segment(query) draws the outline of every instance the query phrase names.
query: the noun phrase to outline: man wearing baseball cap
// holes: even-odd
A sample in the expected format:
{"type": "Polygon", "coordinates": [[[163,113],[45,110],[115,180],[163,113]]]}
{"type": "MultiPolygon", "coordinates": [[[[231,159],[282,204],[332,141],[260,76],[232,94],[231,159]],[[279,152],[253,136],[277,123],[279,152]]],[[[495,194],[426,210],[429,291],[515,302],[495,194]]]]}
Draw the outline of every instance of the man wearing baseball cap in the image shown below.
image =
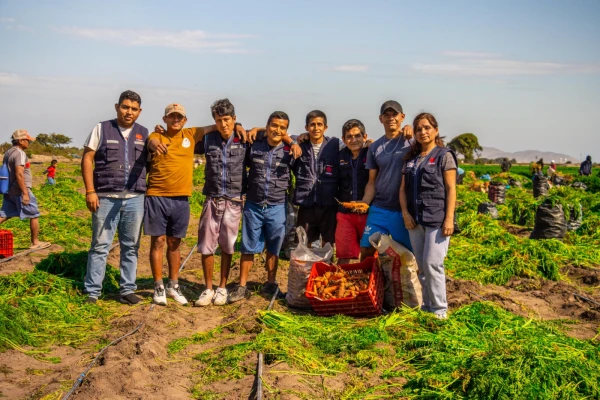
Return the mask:
{"type": "Polygon", "coordinates": [[[406,126],[403,130],[401,125],[405,117],[402,106],[396,101],[390,99],[381,106],[379,119],[385,129],[385,135],[374,142],[368,149],[366,167],[369,171],[369,180],[366,187],[363,202],[371,205],[361,243],[361,258],[374,254],[375,250],[369,242],[369,238],[375,231],[390,235],[397,242],[412,250],[410,240],[402,215],[399,200],[399,191],[402,175],[402,170],[404,159],[412,144],[412,127],[406,126]]]}
{"type": "Polygon", "coordinates": [[[36,139],[31,137],[27,131],[23,129],[19,129],[12,133],[12,147],[8,149],[4,155],[3,163],[7,164],[9,172],[9,192],[3,195],[3,199],[2,206],[0,210],[0,224],[9,219],[18,216],[21,220],[30,219],[31,245],[30,249],[48,247],[49,243],[38,241],[39,223],[38,219],[40,215],[36,198],[31,190],[32,184],[32,176],[30,168],[30,163],[25,152],[28,148],[30,143],[36,139]]]}
{"type": "Polygon", "coordinates": [[[145,201],[144,234],[151,236],[150,262],[155,284],[153,300],[155,304],[166,305],[168,296],[183,305],[189,304],[179,288],[178,280],[180,261],[180,248],[181,239],[186,237],[190,214],[189,198],[192,194],[194,149],[196,144],[202,140],[206,133],[217,130],[216,124],[204,127],[183,128],[187,120],[185,108],[180,104],[175,103],[166,106],[163,120],[167,126],[166,131],[159,129],[148,136],[147,145],[151,156],[148,177],[148,188],[145,201]],[[169,269],[169,281],[165,289],[162,274],[162,263],[165,244],[167,248],[167,258],[169,269]]]}

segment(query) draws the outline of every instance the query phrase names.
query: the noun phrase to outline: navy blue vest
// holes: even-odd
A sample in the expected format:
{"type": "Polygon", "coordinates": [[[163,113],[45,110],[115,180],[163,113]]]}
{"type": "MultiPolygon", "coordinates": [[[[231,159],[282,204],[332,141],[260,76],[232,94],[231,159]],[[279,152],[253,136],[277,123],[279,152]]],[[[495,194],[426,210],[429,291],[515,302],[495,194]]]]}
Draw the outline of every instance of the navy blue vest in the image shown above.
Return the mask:
{"type": "Polygon", "coordinates": [[[243,166],[248,145],[241,142],[234,132],[226,143],[218,131],[213,131],[205,135],[203,139],[204,148],[200,149],[200,154],[204,153],[206,158],[205,177],[205,184],[203,188],[203,194],[210,197],[224,197],[241,199],[246,183],[247,177],[246,168],[243,166]]]}
{"type": "Polygon", "coordinates": [[[147,151],[145,144],[148,134],[148,130],[135,122],[126,141],[123,137],[115,120],[101,122],[101,140],[94,157],[95,165],[93,173],[94,189],[98,192],[118,192],[127,191],[144,193],[146,189],[146,173],[147,151]]]}
{"type": "Polygon", "coordinates": [[[419,225],[438,228],[442,226],[446,212],[446,192],[442,168],[442,164],[445,154],[450,152],[454,158],[457,165],[458,163],[454,152],[448,148],[436,147],[431,152],[421,164],[417,165],[417,158],[407,161],[405,165],[404,175],[407,200],[408,206],[408,210],[415,220],[419,225]]]}
{"type": "Polygon", "coordinates": [[[295,162],[293,170],[296,178],[296,185],[294,193],[294,204],[301,206],[309,207],[315,204],[319,206],[331,206],[336,204],[335,197],[337,194],[337,190],[339,171],[338,166],[339,162],[338,157],[340,142],[339,138],[328,138],[326,137],[321,146],[317,161],[315,159],[311,142],[308,140],[301,143],[302,154],[300,158],[295,162]]]}
{"type": "Polygon", "coordinates": [[[294,163],[293,157],[289,154],[290,146],[281,143],[271,150],[266,138],[266,139],[254,141],[250,148],[247,163],[250,169],[248,177],[247,200],[259,204],[267,204],[271,205],[284,204],[286,201],[286,193],[290,185],[290,173],[291,167],[294,163]]]}
{"type": "MultiPolygon", "coordinates": [[[[368,148],[362,148],[356,160],[352,160],[352,152],[347,147],[339,151],[339,172],[338,199],[340,202],[361,201],[364,195],[365,188],[368,182],[369,176],[369,170],[365,168],[368,148]]],[[[338,211],[345,214],[351,211],[339,205],[338,211]]]]}

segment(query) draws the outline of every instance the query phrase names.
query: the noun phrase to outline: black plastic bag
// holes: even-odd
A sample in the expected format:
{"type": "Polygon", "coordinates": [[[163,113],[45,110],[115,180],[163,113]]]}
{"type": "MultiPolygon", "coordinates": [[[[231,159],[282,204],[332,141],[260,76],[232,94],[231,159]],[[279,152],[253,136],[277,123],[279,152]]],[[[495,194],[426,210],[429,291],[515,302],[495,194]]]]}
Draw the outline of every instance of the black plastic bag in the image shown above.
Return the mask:
{"type": "Polygon", "coordinates": [[[578,208],[577,206],[577,215],[577,217],[575,212],[576,208],[576,207],[572,206],[570,208],[570,217],[568,222],[567,220],[567,230],[570,231],[574,231],[581,227],[582,223],[582,217],[583,215],[582,210],[582,206],[580,203],[578,208]]]}
{"type": "Polygon", "coordinates": [[[546,196],[548,195],[548,191],[550,187],[548,183],[548,179],[542,175],[536,174],[533,178],[533,194],[534,198],[537,198],[542,196],[546,196]]]}
{"type": "Polygon", "coordinates": [[[564,178],[557,175],[554,175],[552,179],[552,182],[557,186],[564,186],[565,184],[565,180],[564,178]]]}
{"type": "Polygon", "coordinates": [[[479,204],[478,209],[478,213],[481,214],[488,214],[493,219],[497,219],[498,217],[498,211],[495,204],[494,203],[486,202],[487,203],[483,203],[479,204]]]}
{"type": "Polygon", "coordinates": [[[508,181],[509,186],[513,187],[522,188],[522,184],[521,182],[516,180],[512,178],[508,181]]]}
{"type": "Polygon", "coordinates": [[[498,204],[504,204],[506,196],[506,189],[504,184],[500,182],[491,182],[488,191],[488,199],[492,202],[498,204]]]}
{"type": "Polygon", "coordinates": [[[545,202],[539,206],[536,212],[534,228],[530,236],[531,239],[563,239],[566,233],[567,226],[563,209],[561,205],[557,204],[553,206],[550,202],[545,202]]]}
{"type": "Polygon", "coordinates": [[[571,186],[574,188],[578,188],[584,190],[588,189],[587,188],[587,186],[582,182],[574,182],[571,186]]]}

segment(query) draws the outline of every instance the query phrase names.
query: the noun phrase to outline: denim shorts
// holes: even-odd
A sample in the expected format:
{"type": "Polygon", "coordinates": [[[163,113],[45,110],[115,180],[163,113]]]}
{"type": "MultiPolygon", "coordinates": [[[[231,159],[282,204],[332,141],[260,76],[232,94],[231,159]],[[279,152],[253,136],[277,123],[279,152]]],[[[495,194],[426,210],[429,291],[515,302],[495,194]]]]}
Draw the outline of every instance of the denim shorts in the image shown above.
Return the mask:
{"type": "Polygon", "coordinates": [[[278,256],[285,236],[286,213],[285,204],[269,205],[262,205],[248,201],[245,202],[243,214],[241,254],[256,254],[261,253],[266,246],[267,251],[272,254],[278,256]]]}
{"type": "Polygon", "coordinates": [[[176,196],[172,197],[160,196],[145,196],[145,203],[144,228],[144,234],[152,236],[165,236],[185,239],[190,217],[190,206],[187,196],[176,196]]]}
{"type": "Polygon", "coordinates": [[[7,218],[19,217],[21,220],[38,218],[40,215],[36,198],[30,189],[28,191],[30,200],[28,205],[22,205],[22,195],[16,195],[4,194],[2,206],[0,212],[0,217],[7,218]]]}

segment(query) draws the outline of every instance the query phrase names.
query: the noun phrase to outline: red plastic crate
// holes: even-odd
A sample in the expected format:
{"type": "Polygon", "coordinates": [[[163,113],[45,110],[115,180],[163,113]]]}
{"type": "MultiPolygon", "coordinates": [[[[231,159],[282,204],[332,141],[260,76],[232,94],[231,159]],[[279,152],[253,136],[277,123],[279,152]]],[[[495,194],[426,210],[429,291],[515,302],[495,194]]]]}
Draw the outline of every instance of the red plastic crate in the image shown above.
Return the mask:
{"type": "Polygon", "coordinates": [[[335,272],[336,268],[328,264],[321,262],[314,263],[306,288],[306,296],[316,314],[320,316],[328,316],[340,314],[352,316],[373,316],[380,315],[382,311],[384,292],[384,282],[382,273],[374,257],[369,257],[360,263],[340,265],[339,267],[346,271],[356,271],[356,273],[370,273],[369,283],[367,290],[362,291],[354,298],[350,297],[349,298],[321,300],[313,295],[314,279],[325,274],[328,271],[335,272]]]}
{"type": "Polygon", "coordinates": [[[0,258],[7,258],[13,256],[13,236],[12,231],[6,230],[0,230],[0,258]]]}

